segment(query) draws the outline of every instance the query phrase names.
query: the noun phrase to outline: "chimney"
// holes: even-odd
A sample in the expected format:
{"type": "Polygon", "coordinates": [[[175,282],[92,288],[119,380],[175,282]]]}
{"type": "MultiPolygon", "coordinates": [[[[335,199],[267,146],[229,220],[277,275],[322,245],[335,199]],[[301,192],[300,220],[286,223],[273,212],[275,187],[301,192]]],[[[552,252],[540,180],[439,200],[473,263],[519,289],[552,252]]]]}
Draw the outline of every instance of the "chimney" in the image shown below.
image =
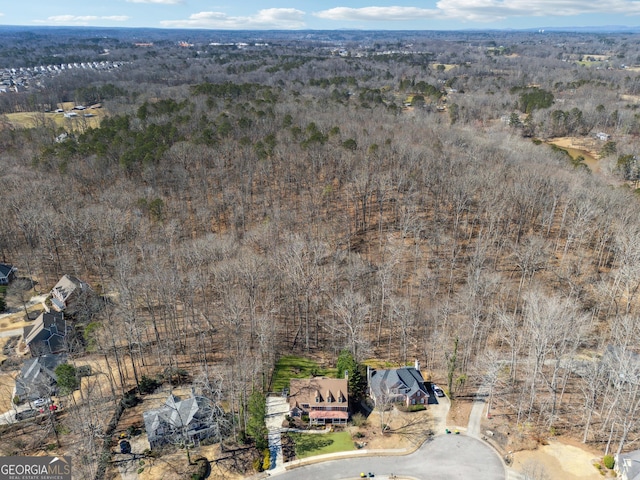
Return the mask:
{"type": "Polygon", "coordinates": [[[420,364],[417,358],[416,360],[415,358],[414,367],[419,373],[420,369],[420,364]]]}

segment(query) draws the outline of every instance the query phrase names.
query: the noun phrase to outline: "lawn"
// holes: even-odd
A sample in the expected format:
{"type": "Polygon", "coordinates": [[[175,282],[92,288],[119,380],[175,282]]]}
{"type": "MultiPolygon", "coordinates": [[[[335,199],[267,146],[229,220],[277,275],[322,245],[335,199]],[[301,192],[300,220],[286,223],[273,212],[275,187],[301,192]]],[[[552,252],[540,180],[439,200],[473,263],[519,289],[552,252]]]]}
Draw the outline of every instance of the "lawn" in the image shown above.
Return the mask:
{"type": "Polygon", "coordinates": [[[297,458],[301,459],[317,455],[354,450],[355,446],[350,434],[347,432],[335,432],[337,433],[319,434],[311,434],[289,433],[295,444],[295,450],[297,458]]]}
{"type": "MultiPolygon", "coordinates": [[[[78,117],[66,118],[63,113],[49,112],[18,112],[5,114],[5,118],[16,128],[32,128],[38,125],[45,124],[52,124],[59,128],[63,128],[68,131],[77,131],[82,132],[89,128],[95,128],[99,127],[101,118],[105,115],[104,109],[90,109],[92,110],[78,111],[78,117]],[[86,113],[95,115],[91,117],[84,117],[86,113]]],[[[74,104],[73,102],[66,102],[58,105],[66,111],[72,111],[74,104]]]]}
{"type": "Polygon", "coordinates": [[[306,358],[294,356],[284,356],[279,359],[275,366],[270,390],[274,392],[280,392],[285,388],[289,388],[290,378],[309,378],[315,376],[324,376],[334,378],[336,377],[336,368],[321,368],[314,360],[306,358]]]}

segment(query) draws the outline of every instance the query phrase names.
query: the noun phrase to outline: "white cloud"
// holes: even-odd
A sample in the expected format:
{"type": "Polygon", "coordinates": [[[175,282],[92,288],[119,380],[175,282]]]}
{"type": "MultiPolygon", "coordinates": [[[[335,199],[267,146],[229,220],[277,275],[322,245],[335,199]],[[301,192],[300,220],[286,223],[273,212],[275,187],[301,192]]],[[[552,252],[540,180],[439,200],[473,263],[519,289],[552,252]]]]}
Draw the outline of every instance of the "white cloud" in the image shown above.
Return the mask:
{"type": "Polygon", "coordinates": [[[384,7],[371,6],[371,7],[356,8],[346,7],[338,7],[314,13],[314,15],[320,18],[332,20],[373,21],[404,21],[437,17],[440,13],[436,10],[413,7],[394,6],[384,7]]]}
{"type": "Polygon", "coordinates": [[[93,22],[101,20],[114,21],[126,21],[131,17],[125,16],[104,16],[86,15],[82,16],[78,15],[58,15],[49,17],[45,20],[34,20],[35,23],[51,25],[88,25],[93,22]]]}
{"type": "Polygon", "coordinates": [[[582,0],[438,0],[435,10],[415,7],[393,6],[382,7],[376,6],[358,8],[344,7],[338,7],[314,13],[316,17],[329,20],[340,21],[376,21],[385,22],[396,21],[400,22],[423,19],[441,19],[484,22],[505,20],[512,17],[557,16],[575,16],[585,14],[607,14],[640,15],[640,0],[610,0],[606,2],[586,2],[582,0]]]}
{"type": "Polygon", "coordinates": [[[613,13],[631,15],[640,15],[640,2],[625,0],[611,0],[607,2],[585,2],[581,0],[441,0],[436,4],[446,17],[474,21],[490,21],[503,20],[510,17],[535,16],[575,16],[583,14],[609,14],[613,13]]]}
{"type": "Polygon", "coordinates": [[[188,28],[244,29],[297,29],[304,28],[305,24],[303,20],[305,12],[292,8],[271,8],[260,10],[256,15],[250,16],[230,16],[221,12],[201,12],[193,14],[186,20],[166,20],[160,22],[163,27],[188,28]]]}
{"type": "Polygon", "coordinates": [[[184,0],[126,0],[127,2],[132,3],[158,4],[171,5],[175,5],[184,3],[184,0]]]}

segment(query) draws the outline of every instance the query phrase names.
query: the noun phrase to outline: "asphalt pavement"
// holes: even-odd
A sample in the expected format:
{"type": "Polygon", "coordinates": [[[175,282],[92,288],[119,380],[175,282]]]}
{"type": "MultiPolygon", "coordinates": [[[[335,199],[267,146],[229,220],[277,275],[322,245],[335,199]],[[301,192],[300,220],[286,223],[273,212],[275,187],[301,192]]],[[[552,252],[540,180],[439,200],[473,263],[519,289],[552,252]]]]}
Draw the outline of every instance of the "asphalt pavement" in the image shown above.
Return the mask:
{"type": "Polygon", "coordinates": [[[503,480],[507,479],[504,465],[495,451],[485,443],[480,440],[465,435],[447,434],[434,437],[413,453],[401,456],[378,456],[328,461],[293,469],[275,476],[280,480],[309,479],[339,480],[360,478],[360,473],[373,473],[376,478],[388,479],[395,475],[399,478],[410,478],[418,480],[441,478],[467,480],[477,479],[486,480],[503,480]]]}

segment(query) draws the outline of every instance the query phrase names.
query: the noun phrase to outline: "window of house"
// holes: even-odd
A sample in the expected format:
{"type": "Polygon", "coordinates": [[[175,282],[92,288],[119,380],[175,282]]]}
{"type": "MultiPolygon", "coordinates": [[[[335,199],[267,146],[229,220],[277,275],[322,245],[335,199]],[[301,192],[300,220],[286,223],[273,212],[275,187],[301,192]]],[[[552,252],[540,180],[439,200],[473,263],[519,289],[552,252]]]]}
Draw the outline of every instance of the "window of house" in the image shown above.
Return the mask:
{"type": "Polygon", "coordinates": [[[318,403],[320,403],[320,398],[319,396],[315,398],[315,402],[318,403]]]}
{"type": "Polygon", "coordinates": [[[415,399],[412,399],[411,402],[412,405],[415,405],[415,399]]]}
{"type": "Polygon", "coordinates": [[[301,407],[307,409],[309,408],[309,404],[305,403],[303,403],[302,402],[301,407]]]}

